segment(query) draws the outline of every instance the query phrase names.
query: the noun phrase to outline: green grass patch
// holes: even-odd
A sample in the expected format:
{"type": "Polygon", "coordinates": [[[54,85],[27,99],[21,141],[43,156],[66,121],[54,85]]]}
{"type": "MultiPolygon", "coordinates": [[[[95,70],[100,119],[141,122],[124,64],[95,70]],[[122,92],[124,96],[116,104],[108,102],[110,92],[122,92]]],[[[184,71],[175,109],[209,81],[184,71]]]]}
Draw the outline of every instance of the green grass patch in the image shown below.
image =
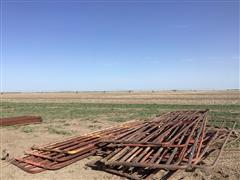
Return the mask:
{"type": "Polygon", "coordinates": [[[28,126],[25,126],[21,128],[21,131],[25,133],[32,133],[33,132],[33,128],[28,126]]]}
{"type": "Polygon", "coordinates": [[[68,135],[71,135],[72,133],[63,129],[59,127],[52,126],[48,126],[50,127],[47,127],[48,132],[51,134],[68,135]]]}
{"type": "Polygon", "coordinates": [[[149,119],[166,112],[178,110],[188,110],[211,109],[208,116],[209,122],[216,125],[218,121],[227,121],[226,126],[231,126],[233,120],[238,122],[236,128],[240,128],[240,105],[186,105],[176,104],[172,105],[164,104],[111,104],[89,103],[28,103],[6,102],[2,102],[0,106],[2,116],[7,117],[27,115],[40,115],[45,122],[53,122],[55,119],[81,119],[94,121],[103,118],[107,120],[112,121],[122,122],[134,119],[140,119],[142,120],[149,119]]]}

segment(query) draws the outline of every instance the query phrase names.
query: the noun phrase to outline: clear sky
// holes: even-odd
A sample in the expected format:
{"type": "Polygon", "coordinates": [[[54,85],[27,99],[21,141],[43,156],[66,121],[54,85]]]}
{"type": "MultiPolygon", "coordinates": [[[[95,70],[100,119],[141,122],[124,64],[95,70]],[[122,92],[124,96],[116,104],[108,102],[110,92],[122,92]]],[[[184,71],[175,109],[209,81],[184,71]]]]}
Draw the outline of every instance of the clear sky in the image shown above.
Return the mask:
{"type": "Polygon", "coordinates": [[[121,1],[71,1],[66,0],[60,1],[44,1],[3,0],[1,8],[2,27],[2,91],[21,91],[104,90],[127,90],[131,89],[142,90],[149,90],[156,89],[160,90],[173,89],[224,89],[239,88],[239,1],[210,1],[177,3],[173,1],[133,1],[129,0],[121,1]]]}

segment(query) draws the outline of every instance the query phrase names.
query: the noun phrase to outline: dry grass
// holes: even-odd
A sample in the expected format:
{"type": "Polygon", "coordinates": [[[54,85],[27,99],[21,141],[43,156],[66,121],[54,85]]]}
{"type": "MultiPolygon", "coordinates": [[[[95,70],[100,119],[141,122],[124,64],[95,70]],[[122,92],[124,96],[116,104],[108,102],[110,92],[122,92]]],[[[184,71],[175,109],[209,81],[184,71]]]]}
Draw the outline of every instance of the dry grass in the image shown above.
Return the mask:
{"type": "Polygon", "coordinates": [[[67,103],[71,102],[88,103],[112,103],[137,104],[198,104],[198,105],[202,104],[206,105],[215,104],[240,104],[240,90],[230,90],[228,91],[163,91],[145,92],[147,91],[137,92],[85,92],[47,93],[5,93],[1,94],[2,101],[15,102],[62,102],[67,103]]]}

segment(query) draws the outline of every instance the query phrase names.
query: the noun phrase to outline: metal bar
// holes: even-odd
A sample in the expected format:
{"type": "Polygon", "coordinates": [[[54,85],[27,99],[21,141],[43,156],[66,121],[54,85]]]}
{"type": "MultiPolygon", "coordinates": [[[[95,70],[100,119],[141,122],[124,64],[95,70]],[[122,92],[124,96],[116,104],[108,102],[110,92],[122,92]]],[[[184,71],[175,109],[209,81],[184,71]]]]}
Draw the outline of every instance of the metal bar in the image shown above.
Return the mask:
{"type": "Polygon", "coordinates": [[[40,123],[42,122],[42,118],[39,116],[20,116],[18,117],[14,117],[4,118],[0,118],[0,126],[4,126],[17,125],[23,125],[35,123],[40,123]]]}
{"type": "Polygon", "coordinates": [[[200,135],[201,134],[203,130],[205,125],[206,125],[205,121],[206,121],[205,117],[204,120],[201,125],[200,129],[198,129],[197,136],[195,138],[194,143],[192,147],[192,150],[191,150],[189,159],[188,164],[189,166],[192,162],[192,161],[194,154],[195,150],[197,146],[200,135]]]}

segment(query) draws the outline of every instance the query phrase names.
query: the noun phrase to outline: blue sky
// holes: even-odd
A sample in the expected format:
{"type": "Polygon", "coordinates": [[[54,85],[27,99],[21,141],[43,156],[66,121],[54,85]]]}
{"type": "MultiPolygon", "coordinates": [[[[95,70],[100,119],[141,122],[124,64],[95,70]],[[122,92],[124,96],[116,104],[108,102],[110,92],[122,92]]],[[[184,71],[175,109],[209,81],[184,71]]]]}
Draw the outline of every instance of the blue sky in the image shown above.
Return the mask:
{"type": "Polygon", "coordinates": [[[224,89],[239,88],[239,3],[235,1],[216,2],[212,1],[177,3],[173,1],[96,1],[35,1],[19,1],[2,0],[2,91],[30,91],[95,90],[126,90],[130,89],[143,90],[156,89],[160,90],[173,89],[224,89]]]}

